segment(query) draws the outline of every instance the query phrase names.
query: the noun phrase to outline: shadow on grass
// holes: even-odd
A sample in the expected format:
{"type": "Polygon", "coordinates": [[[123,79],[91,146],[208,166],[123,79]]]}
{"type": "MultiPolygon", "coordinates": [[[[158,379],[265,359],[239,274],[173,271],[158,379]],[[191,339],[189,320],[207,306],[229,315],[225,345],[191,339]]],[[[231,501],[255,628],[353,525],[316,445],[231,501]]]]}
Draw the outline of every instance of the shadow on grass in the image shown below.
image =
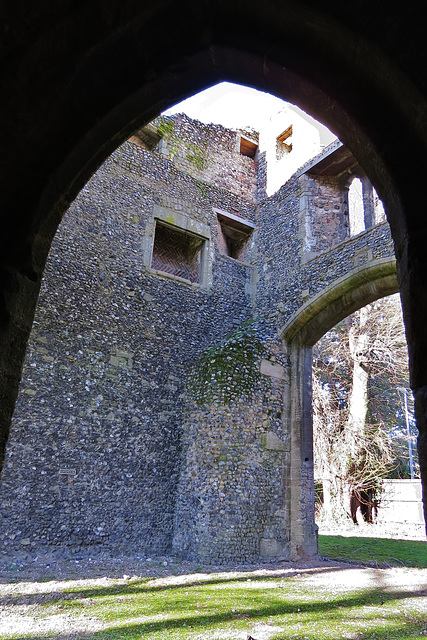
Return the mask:
{"type": "MultiPolygon", "coordinates": [[[[119,637],[128,639],[146,637],[156,633],[171,633],[179,629],[200,631],[204,629],[211,631],[215,627],[241,619],[247,621],[248,627],[264,618],[268,618],[270,622],[272,617],[283,616],[291,616],[287,625],[299,622],[302,626],[321,621],[326,630],[328,625],[351,619],[352,614],[349,610],[359,607],[364,607],[362,612],[365,616],[367,606],[375,608],[388,602],[421,595],[426,592],[403,592],[399,591],[382,593],[377,589],[370,589],[351,597],[309,603],[302,601],[288,602],[281,600],[267,606],[248,607],[239,609],[234,605],[234,610],[221,613],[187,615],[161,621],[126,624],[120,624],[116,621],[112,623],[109,629],[90,633],[69,632],[64,635],[55,635],[56,640],[67,640],[71,637],[76,637],[97,640],[114,640],[119,637]],[[313,614],[313,618],[308,620],[302,617],[307,614],[313,614]]],[[[426,619],[407,618],[405,612],[389,613],[398,624],[393,623],[391,630],[384,629],[382,616],[376,626],[371,624],[371,628],[358,637],[374,637],[378,640],[396,638],[417,637],[427,631],[426,619]]],[[[287,638],[299,638],[294,629],[289,629],[287,634],[274,636],[276,640],[287,640],[287,638]]],[[[316,636],[307,630],[302,630],[302,637],[310,640],[316,636]]],[[[33,640],[35,635],[19,635],[20,640],[33,640]]],[[[52,639],[53,635],[37,636],[38,640],[52,639]]],[[[135,610],[133,617],[139,615],[135,610]]],[[[287,624],[277,620],[279,624],[287,624]]]]}
{"type": "Polygon", "coordinates": [[[50,605],[66,601],[121,596],[177,591],[181,589],[190,589],[196,587],[206,587],[218,585],[226,585],[230,583],[264,582],[268,580],[284,583],[298,576],[315,575],[338,572],[343,570],[343,566],[333,566],[329,567],[315,567],[303,569],[266,571],[262,575],[246,572],[241,575],[222,576],[205,578],[206,573],[186,582],[166,584],[152,584],[154,580],[167,579],[178,579],[185,576],[169,576],[165,578],[155,578],[147,577],[105,586],[71,587],[44,593],[40,591],[22,594],[11,594],[0,598],[0,606],[29,605],[35,604],[50,605]]]}
{"type": "Polygon", "coordinates": [[[62,570],[60,574],[56,574],[54,564],[48,566],[44,575],[31,576],[31,564],[27,566],[25,572],[21,574],[21,569],[11,563],[9,567],[3,569],[3,580],[0,576],[0,585],[11,584],[18,584],[22,582],[30,582],[35,584],[53,581],[61,582],[79,580],[98,580],[104,578],[119,580],[125,574],[133,576],[142,576],[148,580],[153,580],[195,575],[215,575],[229,573],[246,575],[253,574],[257,571],[262,570],[265,576],[273,576],[280,573],[296,573],[318,571],[325,572],[339,570],[343,567],[334,566],[332,561],[326,568],[322,559],[316,566],[315,559],[310,567],[302,566],[298,563],[284,562],[274,566],[270,564],[223,566],[197,566],[187,567],[178,565],[166,570],[162,567],[156,567],[154,563],[150,565],[143,563],[134,564],[131,560],[128,566],[125,562],[119,567],[108,567],[108,560],[105,567],[101,561],[99,569],[95,570],[95,565],[88,569],[72,564],[66,571],[62,570]],[[9,574],[5,581],[4,574],[9,574]],[[151,568],[147,574],[147,567],[151,568]]]}
{"type": "MultiPolygon", "coordinates": [[[[193,605],[192,594],[196,600],[202,601],[205,595],[196,588],[190,596],[188,591],[193,588],[220,585],[226,581],[214,581],[209,583],[161,587],[154,589],[135,584],[133,589],[124,587],[102,588],[98,591],[77,590],[72,592],[33,595],[28,598],[26,596],[5,598],[0,601],[2,607],[18,605],[31,605],[48,606],[65,603],[67,612],[71,612],[92,606],[109,607],[108,603],[96,598],[117,598],[116,611],[123,603],[123,599],[127,597],[125,607],[131,604],[130,598],[135,597],[133,608],[136,616],[138,609],[148,608],[148,613],[143,614],[153,616],[164,612],[166,608],[187,610],[193,605]],[[154,595],[156,591],[163,600],[147,600],[138,602],[138,597],[154,595]],[[167,595],[161,592],[168,591],[167,595]]],[[[316,612],[331,610],[338,607],[371,606],[379,606],[391,601],[410,598],[427,597],[427,589],[412,591],[402,590],[391,591],[379,585],[373,588],[362,590],[351,596],[334,599],[311,602],[300,601],[297,597],[290,602],[286,600],[287,588],[294,589],[294,584],[290,585],[285,582],[273,589],[260,587],[255,590],[252,585],[243,596],[241,591],[230,593],[224,592],[224,596],[239,598],[256,603],[248,609],[237,610],[235,600],[231,606],[236,610],[229,616],[234,617],[244,616],[250,613],[259,617],[276,615],[278,606],[282,614],[292,614],[309,611],[316,612]],[[265,606],[265,599],[277,600],[277,605],[265,606]]],[[[130,612],[126,609],[124,613],[128,616],[130,612]]],[[[211,606],[225,606],[219,604],[211,606]]]]}

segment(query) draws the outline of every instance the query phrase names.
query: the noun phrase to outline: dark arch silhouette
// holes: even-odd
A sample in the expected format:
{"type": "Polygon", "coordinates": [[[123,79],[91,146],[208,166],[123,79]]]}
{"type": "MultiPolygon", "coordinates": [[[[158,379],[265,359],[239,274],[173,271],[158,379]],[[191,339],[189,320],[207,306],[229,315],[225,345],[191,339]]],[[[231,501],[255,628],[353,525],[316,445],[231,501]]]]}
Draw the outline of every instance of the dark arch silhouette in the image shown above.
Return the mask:
{"type": "Polygon", "coordinates": [[[3,152],[1,197],[2,201],[0,339],[1,446],[5,444],[42,273],[49,246],[64,211],[95,169],[132,131],[171,104],[219,80],[229,80],[251,85],[296,103],[335,131],[362,165],[384,203],[392,229],[409,346],[412,385],[415,393],[424,494],[427,498],[427,300],[427,229],[419,187],[424,181],[427,159],[425,30],[427,17],[423,3],[413,0],[393,9],[383,0],[374,4],[359,0],[352,3],[274,0],[264,6],[254,0],[242,4],[236,0],[168,1],[106,0],[102,3],[73,0],[53,6],[45,0],[5,2],[2,8],[2,132],[3,152]]]}

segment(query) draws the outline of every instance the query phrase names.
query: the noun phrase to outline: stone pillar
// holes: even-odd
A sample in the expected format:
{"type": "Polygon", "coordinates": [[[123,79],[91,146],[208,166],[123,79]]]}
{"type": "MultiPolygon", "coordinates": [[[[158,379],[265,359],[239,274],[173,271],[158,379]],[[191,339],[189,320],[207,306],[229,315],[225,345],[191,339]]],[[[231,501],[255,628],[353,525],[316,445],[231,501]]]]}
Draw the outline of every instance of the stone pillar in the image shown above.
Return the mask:
{"type": "Polygon", "coordinates": [[[299,198],[299,232],[298,237],[301,241],[301,251],[302,249],[301,259],[303,263],[311,259],[315,254],[315,240],[313,236],[311,221],[313,206],[312,200],[313,198],[313,180],[304,174],[299,180],[300,189],[299,198]]]}
{"type": "Polygon", "coordinates": [[[231,405],[214,402],[208,405],[188,405],[189,411],[183,430],[183,456],[177,496],[173,542],[173,552],[185,558],[212,563],[259,561],[260,556],[265,559],[289,559],[288,546],[288,523],[282,497],[283,475],[289,456],[286,439],[278,436],[267,427],[270,419],[264,411],[262,398],[271,386],[267,383],[264,389],[260,387],[256,398],[236,399],[231,405]]]}
{"type": "Polygon", "coordinates": [[[312,358],[311,348],[301,346],[295,342],[288,345],[288,350],[290,362],[290,379],[289,396],[287,404],[291,443],[289,487],[290,521],[290,555],[292,560],[317,556],[317,527],[314,521],[314,482],[313,459],[312,406],[312,385],[311,380],[312,358]]]}

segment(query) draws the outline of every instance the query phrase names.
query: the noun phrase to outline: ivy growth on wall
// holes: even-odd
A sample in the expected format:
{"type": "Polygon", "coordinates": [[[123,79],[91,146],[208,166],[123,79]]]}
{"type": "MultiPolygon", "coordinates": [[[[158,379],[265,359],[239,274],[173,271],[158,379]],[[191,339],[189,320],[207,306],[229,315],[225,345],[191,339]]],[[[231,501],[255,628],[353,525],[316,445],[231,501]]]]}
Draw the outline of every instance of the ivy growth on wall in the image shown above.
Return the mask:
{"type": "Polygon", "coordinates": [[[166,140],[168,147],[170,159],[172,160],[176,155],[180,149],[184,149],[185,157],[190,164],[200,171],[205,169],[208,166],[209,162],[207,151],[197,144],[179,136],[176,129],[174,121],[165,119],[162,115],[157,126],[157,131],[160,136],[166,140]]]}
{"type": "Polygon", "coordinates": [[[192,376],[191,393],[197,403],[202,404],[218,402],[226,405],[236,398],[248,397],[252,394],[257,383],[260,379],[260,363],[261,355],[264,349],[262,337],[257,330],[259,324],[251,318],[238,328],[233,334],[204,352],[199,358],[192,376]]]}

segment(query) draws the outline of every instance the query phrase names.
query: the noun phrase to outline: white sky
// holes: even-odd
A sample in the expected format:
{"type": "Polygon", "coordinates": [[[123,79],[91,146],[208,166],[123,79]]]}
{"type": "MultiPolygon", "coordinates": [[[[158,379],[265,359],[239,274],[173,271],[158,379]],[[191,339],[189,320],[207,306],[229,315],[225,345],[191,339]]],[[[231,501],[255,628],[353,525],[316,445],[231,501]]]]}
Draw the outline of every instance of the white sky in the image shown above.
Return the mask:
{"type": "MultiPolygon", "coordinates": [[[[243,128],[250,127],[257,131],[262,130],[269,118],[280,110],[287,106],[312,123],[312,118],[298,107],[269,94],[244,86],[223,82],[201,92],[176,105],[165,112],[165,116],[182,112],[186,113],[189,117],[207,123],[221,124],[228,128],[243,128]]],[[[324,135],[329,138],[332,134],[321,124],[321,128],[325,130],[324,135]]]]}
{"type": "Polygon", "coordinates": [[[259,130],[261,126],[270,115],[278,111],[285,103],[281,100],[268,94],[246,87],[230,83],[223,82],[199,93],[176,105],[165,112],[166,116],[181,112],[185,113],[191,118],[199,120],[207,124],[211,123],[220,124],[228,128],[243,128],[247,126],[259,130]]]}

